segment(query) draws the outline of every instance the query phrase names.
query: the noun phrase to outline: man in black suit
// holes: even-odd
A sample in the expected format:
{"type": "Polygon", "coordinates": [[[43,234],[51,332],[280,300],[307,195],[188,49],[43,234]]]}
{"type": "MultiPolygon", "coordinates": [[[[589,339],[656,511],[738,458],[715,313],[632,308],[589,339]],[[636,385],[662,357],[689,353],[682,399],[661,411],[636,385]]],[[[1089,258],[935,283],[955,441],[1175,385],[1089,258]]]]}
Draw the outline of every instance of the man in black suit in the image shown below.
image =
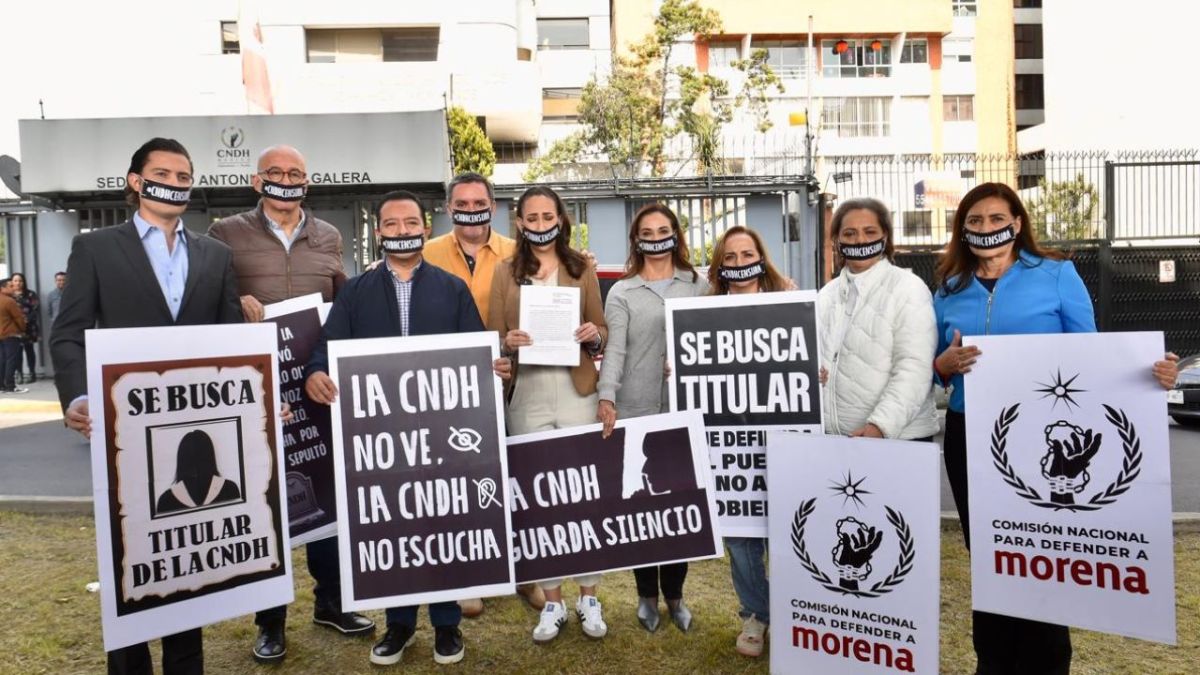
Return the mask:
{"type": "MultiPolygon", "coordinates": [[[[133,154],[126,179],[126,200],[138,209],[132,219],[121,225],[79,235],[74,239],[66,271],[72,281],[66,287],[50,341],[56,384],[68,427],[90,438],[91,428],[88,403],[84,333],[85,329],[238,323],[243,319],[229,248],[215,240],[185,231],[181,217],[186,209],[193,180],[191,159],[184,147],[173,139],[152,138],[133,154]]],[[[201,630],[197,628],[162,638],[164,675],[203,673],[201,630]]],[[[148,646],[144,643],[108,652],[108,673],[149,674],[153,672],[148,646]]]]}
{"type": "MultiPolygon", "coordinates": [[[[423,260],[426,215],[424,207],[416,195],[405,191],[394,191],[383,196],[376,212],[376,233],[384,253],[382,264],[350,280],[338,294],[307,368],[305,387],[309,398],[318,404],[331,405],[337,398],[337,386],[328,374],[328,341],[334,340],[473,332],[486,330],[467,285],[461,279],[423,260]]],[[[373,647],[369,659],[376,665],[390,665],[400,662],[404,650],[414,638],[418,607],[392,607],[386,610],[387,628],[385,636],[373,647]]],[[[435,629],[434,660],[441,665],[460,661],[465,651],[459,626],[463,611],[455,601],[429,604],[430,620],[435,629]]],[[[504,380],[511,376],[511,361],[501,357],[492,364],[496,374],[504,380]]]]}

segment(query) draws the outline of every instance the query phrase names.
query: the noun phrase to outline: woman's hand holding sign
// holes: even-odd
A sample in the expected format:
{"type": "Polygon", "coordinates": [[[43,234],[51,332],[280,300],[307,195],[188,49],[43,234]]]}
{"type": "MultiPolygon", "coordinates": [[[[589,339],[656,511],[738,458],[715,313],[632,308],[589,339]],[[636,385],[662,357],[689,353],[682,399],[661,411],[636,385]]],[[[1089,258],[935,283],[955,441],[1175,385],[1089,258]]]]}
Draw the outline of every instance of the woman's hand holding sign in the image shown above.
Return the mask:
{"type": "Polygon", "coordinates": [[[935,366],[939,374],[946,376],[970,372],[972,366],[981,353],[977,346],[962,346],[962,337],[959,330],[955,329],[953,339],[947,349],[935,359],[935,366]]]}

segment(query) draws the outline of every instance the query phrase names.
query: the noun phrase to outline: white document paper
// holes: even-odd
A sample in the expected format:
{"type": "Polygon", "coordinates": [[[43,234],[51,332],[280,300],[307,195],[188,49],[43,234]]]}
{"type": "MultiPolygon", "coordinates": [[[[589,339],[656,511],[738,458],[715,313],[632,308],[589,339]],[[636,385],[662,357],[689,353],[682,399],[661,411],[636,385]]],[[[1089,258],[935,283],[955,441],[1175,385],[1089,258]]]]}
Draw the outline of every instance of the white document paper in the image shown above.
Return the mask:
{"type": "Polygon", "coordinates": [[[580,361],[580,348],[573,335],[580,325],[580,288],[526,285],[520,288],[519,326],[532,337],[533,345],[519,348],[519,359],[522,364],[571,366],[578,366],[580,361]]]}

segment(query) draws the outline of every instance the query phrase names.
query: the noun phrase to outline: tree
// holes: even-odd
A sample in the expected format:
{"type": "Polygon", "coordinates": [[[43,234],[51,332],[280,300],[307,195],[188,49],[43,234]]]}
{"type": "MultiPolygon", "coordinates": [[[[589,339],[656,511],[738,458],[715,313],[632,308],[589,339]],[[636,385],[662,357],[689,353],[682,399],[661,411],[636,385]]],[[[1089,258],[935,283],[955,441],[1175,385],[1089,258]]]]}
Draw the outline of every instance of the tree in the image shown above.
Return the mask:
{"type": "Polygon", "coordinates": [[[757,50],[748,58],[733,64],[746,74],[743,87],[732,100],[728,81],[687,66],[671,66],[671,56],[680,38],[689,35],[705,40],[722,29],[721,17],[714,10],[702,8],[696,0],[663,0],[652,31],[630,49],[630,54],[615,57],[612,72],[603,83],[594,78],[583,89],[578,113],[583,129],[555,143],[544,156],[531,161],[523,179],[531,182],[554,171],[558,165],[569,165],[588,153],[605,155],[614,171],[622,165],[629,176],[641,174],[646,166],[651,175],[662,176],[666,170],[664,151],[666,141],[682,133],[690,137],[696,150],[697,169],[701,173],[720,172],[719,142],[721,126],[732,120],[735,109],[743,106],[758,119],[758,128],[763,131],[771,126],[766,114],[767,89],[773,87],[783,93],[782,83],[766,63],[766,50],[757,50]],[[670,76],[679,79],[679,98],[671,100],[670,76]]]}
{"type": "Polygon", "coordinates": [[[1039,197],[1029,201],[1028,211],[1041,239],[1053,241],[1091,239],[1099,237],[1099,225],[1095,218],[1100,201],[1098,191],[1080,172],[1072,181],[1047,182],[1045,178],[1038,179],[1039,197]]]}
{"type": "Polygon", "coordinates": [[[452,154],[453,170],[455,174],[467,171],[473,171],[490,178],[493,172],[496,161],[494,148],[475,118],[459,106],[452,106],[448,111],[448,123],[452,154]]]}

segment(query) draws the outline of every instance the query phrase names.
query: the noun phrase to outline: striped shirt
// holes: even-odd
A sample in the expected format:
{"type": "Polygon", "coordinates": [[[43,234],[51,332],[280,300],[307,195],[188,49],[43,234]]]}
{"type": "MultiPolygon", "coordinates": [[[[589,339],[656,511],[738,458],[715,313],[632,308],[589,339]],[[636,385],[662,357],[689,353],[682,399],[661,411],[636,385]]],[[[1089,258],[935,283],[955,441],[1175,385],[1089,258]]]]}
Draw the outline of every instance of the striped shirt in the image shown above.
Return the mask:
{"type": "Polygon", "coordinates": [[[401,326],[401,336],[409,336],[410,326],[410,311],[413,280],[415,273],[422,263],[418,263],[413,269],[413,275],[406,281],[401,279],[392,268],[388,265],[389,272],[391,273],[401,326]]]}

